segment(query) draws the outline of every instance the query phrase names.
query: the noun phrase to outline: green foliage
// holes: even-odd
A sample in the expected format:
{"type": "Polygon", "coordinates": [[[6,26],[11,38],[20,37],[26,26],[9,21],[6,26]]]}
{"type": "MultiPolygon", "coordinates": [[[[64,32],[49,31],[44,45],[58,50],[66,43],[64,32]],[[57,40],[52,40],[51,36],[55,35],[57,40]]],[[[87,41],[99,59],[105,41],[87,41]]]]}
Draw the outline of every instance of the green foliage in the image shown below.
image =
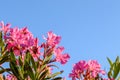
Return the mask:
{"type": "MultiPolygon", "coordinates": [[[[5,62],[9,62],[10,59],[9,52],[5,50],[5,46],[6,47],[3,39],[3,35],[1,31],[0,34],[0,65],[4,64],[5,62]]],[[[0,74],[2,74],[2,73],[11,71],[11,69],[9,68],[3,68],[1,65],[0,68],[0,74]]]]}
{"type": "Polygon", "coordinates": [[[1,31],[0,33],[0,47],[3,47],[4,45],[3,36],[2,38],[3,35],[1,31]]]}
{"type": "MultiPolygon", "coordinates": [[[[55,80],[59,80],[63,78],[61,77],[55,77],[57,76],[63,72],[64,71],[54,73],[52,74],[49,73],[49,68],[48,70],[49,66],[48,65],[51,58],[49,57],[51,56],[46,57],[45,60],[41,61],[42,60],[36,61],[34,59],[29,52],[29,51],[25,54],[24,61],[21,56],[18,57],[18,61],[17,59],[11,50],[10,57],[10,68],[13,75],[15,75],[15,77],[19,80],[24,80],[30,78],[30,80],[51,80],[49,79],[55,80]]],[[[50,67],[53,66],[52,64],[50,67]]]]}
{"type": "Polygon", "coordinates": [[[108,57],[107,59],[110,65],[110,69],[108,73],[108,77],[110,78],[114,78],[115,79],[120,80],[120,75],[119,77],[120,69],[120,60],[118,55],[115,61],[116,62],[112,62],[108,57]]]}

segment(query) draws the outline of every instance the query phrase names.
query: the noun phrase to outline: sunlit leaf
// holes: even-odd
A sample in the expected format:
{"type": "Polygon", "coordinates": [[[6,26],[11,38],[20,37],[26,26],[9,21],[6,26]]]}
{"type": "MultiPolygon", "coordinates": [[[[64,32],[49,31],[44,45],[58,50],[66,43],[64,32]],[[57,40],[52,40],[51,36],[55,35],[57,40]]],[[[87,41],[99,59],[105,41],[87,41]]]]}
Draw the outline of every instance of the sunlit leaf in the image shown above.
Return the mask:
{"type": "Polygon", "coordinates": [[[17,65],[12,62],[10,62],[10,67],[13,73],[16,77],[18,80],[22,79],[19,74],[18,67],[16,66],[17,65]]]}
{"type": "Polygon", "coordinates": [[[0,47],[4,46],[4,43],[2,37],[2,32],[0,32],[0,47]]]}
{"type": "Polygon", "coordinates": [[[120,67],[120,64],[116,65],[114,67],[114,73],[113,77],[115,80],[118,75],[120,67]]]}
{"type": "Polygon", "coordinates": [[[38,80],[44,80],[48,74],[48,70],[45,70],[45,71],[41,73],[38,77],[38,80]]]}
{"type": "Polygon", "coordinates": [[[52,57],[52,53],[51,55],[45,57],[44,62],[43,60],[44,64],[48,64],[52,57]]]}
{"type": "Polygon", "coordinates": [[[113,64],[111,60],[107,57],[108,63],[109,61],[110,66],[112,66],[112,64],[113,64]]]}
{"type": "Polygon", "coordinates": [[[31,67],[29,66],[28,65],[28,70],[27,71],[31,79],[34,80],[35,78],[34,72],[33,71],[31,67]]]}
{"type": "Polygon", "coordinates": [[[37,66],[36,63],[31,55],[30,54],[31,60],[31,62],[33,67],[35,71],[37,70],[37,66]]]}
{"type": "Polygon", "coordinates": [[[51,76],[49,77],[54,78],[60,74],[64,73],[62,72],[64,71],[59,71],[61,72],[57,72],[51,75],[51,76]]]}

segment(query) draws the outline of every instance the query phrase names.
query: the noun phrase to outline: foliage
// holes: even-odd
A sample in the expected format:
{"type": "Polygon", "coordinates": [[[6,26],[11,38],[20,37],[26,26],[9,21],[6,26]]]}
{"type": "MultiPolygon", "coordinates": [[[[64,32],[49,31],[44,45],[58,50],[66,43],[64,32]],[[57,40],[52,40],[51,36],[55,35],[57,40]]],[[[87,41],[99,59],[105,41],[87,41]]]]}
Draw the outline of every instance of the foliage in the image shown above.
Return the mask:
{"type": "Polygon", "coordinates": [[[111,78],[113,78],[117,80],[120,80],[120,73],[119,75],[120,71],[120,60],[118,55],[115,61],[116,62],[112,62],[108,57],[107,59],[110,65],[110,69],[108,73],[108,77],[111,78]]]}

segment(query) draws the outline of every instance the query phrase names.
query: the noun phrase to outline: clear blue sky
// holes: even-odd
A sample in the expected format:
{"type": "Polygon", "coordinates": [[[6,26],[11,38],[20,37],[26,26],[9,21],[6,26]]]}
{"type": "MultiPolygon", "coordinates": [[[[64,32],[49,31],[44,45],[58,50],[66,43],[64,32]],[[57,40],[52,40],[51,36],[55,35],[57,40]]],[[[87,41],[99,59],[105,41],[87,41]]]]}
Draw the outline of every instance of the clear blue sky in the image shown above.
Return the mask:
{"type": "Polygon", "coordinates": [[[51,30],[57,34],[61,35],[62,36],[62,40],[60,45],[62,45],[66,48],[65,51],[69,53],[71,57],[69,61],[65,66],[61,66],[60,70],[61,69],[64,69],[65,71],[62,75],[67,77],[67,80],[69,80],[68,75],[71,71],[73,63],[75,63],[83,59],[87,60],[92,59],[96,59],[103,67],[103,69],[108,69],[109,67],[107,62],[106,57],[110,57],[113,61],[115,59],[117,55],[120,55],[120,1],[118,0],[16,0],[1,0],[0,3],[0,20],[4,21],[5,23],[9,22],[14,26],[20,26],[18,27],[28,26],[29,30],[37,37],[39,37],[39,38],[42,43],[42,35],[51,30]]]}

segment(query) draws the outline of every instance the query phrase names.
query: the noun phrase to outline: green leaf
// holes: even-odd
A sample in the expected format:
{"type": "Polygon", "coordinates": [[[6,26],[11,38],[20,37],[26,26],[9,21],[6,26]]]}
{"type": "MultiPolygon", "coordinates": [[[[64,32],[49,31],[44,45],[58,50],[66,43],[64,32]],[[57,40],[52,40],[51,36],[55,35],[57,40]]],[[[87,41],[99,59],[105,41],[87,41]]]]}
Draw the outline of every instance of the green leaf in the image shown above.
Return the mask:
{"type": "Polygon", "coordinates": [[[16,59],[14,54],[12,50],[11,49],[10,54],[11,61],[16,62],[16,59]]]}
{"type": "Polygon", "coordinates": [[[111,67],[113,65],[112,61],[107,57],[107,59],[111,67]]]}
{"type": "Polygon", "coordinates": [[[3,56],[1,56],[0,61],[0,65],[4,63],[9,61],[10,59],[11,58],[7,55],[3,56]]]}
{"type": "Polygon", "coordinates": [[[53,64],[50,64],[49,67],[54,67],[58,69],[59,69],[59,67],[53,64]]]}
{"type": "Polygon", "coordinates": [[[38,77],[38,80],[44,80],[48,74],[48,70],[45,70],[45,71],[41,73],[38,77]]]}
{"type": "Polygon", "coordinates": [[[23,66],[23,63],[21,57],[19,57],[18,60],[20,66],[23,66]]]}
{"type": "Polygon", "coordinates": [[[45,64],[40,66],[40,63],[39,66],[36,68],[39,69],[35,72],[37,73],[35,74],[37,79],[39,80],[39,78],[44,72],[48,72],[48,70],[45,70],[46,66],[45,64]]]}
{"type": "Polygon", "coordinates": [[[14,65],[14,62],[10,62],[10,67],[13,73],[16,77],[18,80],[19,80],[23,79],[21,78],[19,73],[18,68],[15,63],[14,65]]]}
{"type": "Polygon", "coordinates": [[[107,58],[110,65],[110,69],[108,73],[108,77],[111,78],[117,79],[116,78],[118,77],[120,70],[120,64],[119,57],[118,55],[115,61],[116,62],[111,63],[113,62],[108,58],[107,58]]]}
{"type": "Polygon", "coordinates": [[[0,71],[0,74],[2,74],[2,73],[11,71],[11,69],[9,68],[5,68],[7,69],[2,68],[0,71]]]}
{"type": "Polygon", "coordinates": [[[0,55],[0,65],[6,62],[10,61],[10,59],[9,52],[5,52],[4,54],[0,55]]]}
{"type": "Polygon", "coordinates": [[[108,73],[108,76],[110,79],[112,74],[110,70],[108,73]]]}
{"type": "Polygon", "coordinates": [[[115,61],[116,64],[120,63],[119,62],[119,57],[118,55],[115,61]]]}
{"type": "Polygon", "coordinates": [[[113,69],[114,75],[113,73],[113,78],[116,79],[119,73],[120,69],[120,66],[119,57],[118,55],[114,63],[115,64],[114,67],[114,71],[113,69]]]}
{"type": "Polygon", "coordinates": [[[115,63],[114,69],[114,73],[113,77],[115,80],[118,75],[120,67],[120,64],[116,65],[115,63]]]}
{"type": "Polygon", "coordinates": [[[1,47],[5,45],[4,44],[2,37],[2,32],[0,32],[0,45],[1,47]]]}
{"type": "Polygon", "coordinates": [[[53,79],[51,80],[63,80],[63,78],[61,77],[57,77],[53,79]]]}
{"type": "Polygon", "coordinates": [[[28,66],[28,70],[27,71],[29,75],[32,80],[36,80],[35,77],[34,72],[30,66],[28,66]]]}
{"type": "Polygon", "coordinates": [[[44,64],[48,64],[50,61],[52,57],[52,53],[51,55],[45,57],[44,62],[43,60],[44,64]]]}
{"type": "Polygon", "coordinates": [[[24,62],[30,63],[29,51],[28,53],[27,51],[24,57],[24,62]]]}
{"type": "Polygon", "coordinates": [[[63,73],[63,71],[59,71],[61,72],[57,72],[51,75],[51,76],[49,77],[54,78],[58,75],[63,73]]]}
{"type": "Polygon", "coordinates": [[[24,80],[23,77],[22,73],[19,66],[16,64],[16,58],[13,52],[12,51],[11,49],[10,54],[10,63],[9,64],[12,72],[16,77],[18,80],[24,80]]]}
{"type": "Polygon", "coordinates": [[[31,55],[30,54],[31,60],[31,62],[33,67],[36,73],[37,68],[37,64],[36,66],[37,61],[36,63],[31,55]]]}

